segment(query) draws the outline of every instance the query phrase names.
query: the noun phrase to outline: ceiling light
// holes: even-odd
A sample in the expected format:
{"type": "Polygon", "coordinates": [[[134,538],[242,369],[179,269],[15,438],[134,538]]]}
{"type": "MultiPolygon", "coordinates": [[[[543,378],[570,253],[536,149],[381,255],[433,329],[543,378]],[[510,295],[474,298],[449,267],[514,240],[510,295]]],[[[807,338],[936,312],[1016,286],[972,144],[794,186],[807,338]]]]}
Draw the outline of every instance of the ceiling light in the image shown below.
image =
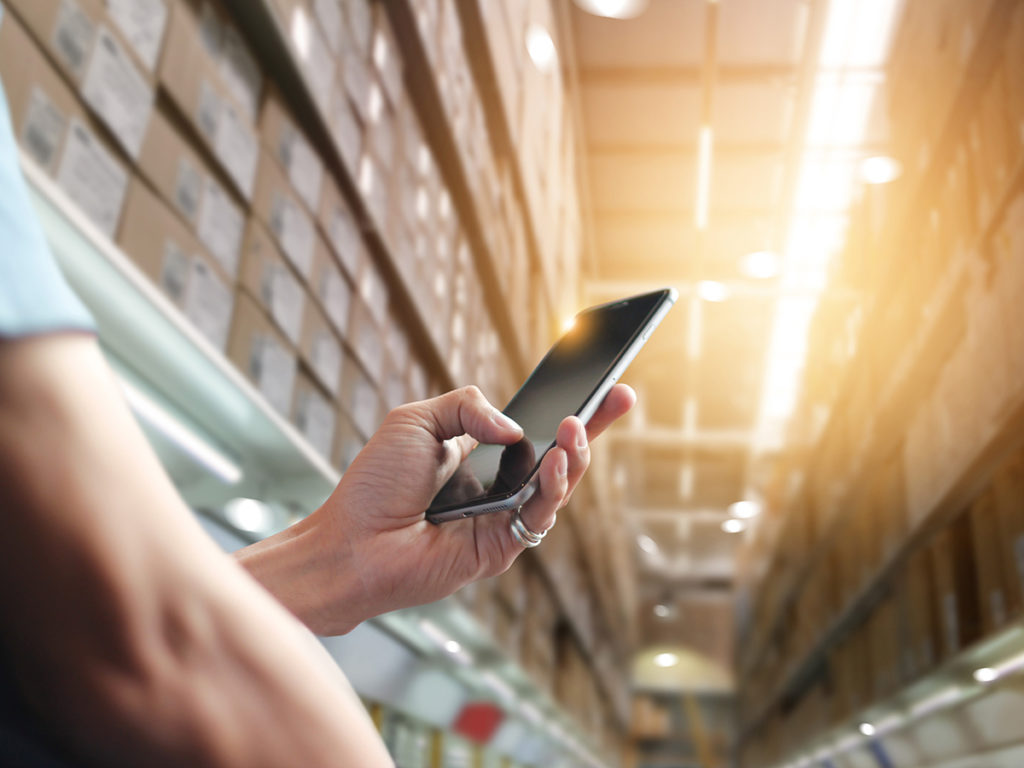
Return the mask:
{"type": "Polygon", "coordinates": [[[595,15],[607,18],[626,19],[635,17],[642,13],[648,7],[648,0],[575,0],[577,6],[583,10],[595,15]]]}
{"type": "Polygon", "coordinates": [[[444,650],[449,653],[454,655],[459,653],[462,649],[461,645],[457,640],[451,639],[445,642],[443,646],[444,650]]]}
{"type": "Polygon", "coordinates": [[[664,653],[659,653],[654,657],[653,662],[656,666],[663,668],[668,668],[674,666],[680,661],[676,654],[666,652],[664,653]]]}
{"type": "Polygon", "coordinates": [[[865,736],[869,737],[874,735],[876,731],[875,727],[870,723],[865,722],[858,725],[858,730],[865,736]]]}
{"type": "Polygon", "coordinates": [[[526,33],[526,46],[528,54],[539,71],[547,71],[551,69],[557,58],[556,48],[548,30],[539,24],[531,24],[526,33]]]}
{"type": "Polygon", "coordinates": [[[670,608],[666,605],[659,603],[654,606],[653,611],[656,616],[663,619],[669,617],[671,612],[670,608]]]}
{"type": "Polygon", "coordinates": [[[698,283],[698,295],[706,301],[713,302],[721,302],[727,299],[730,294],[729,288],[723,283],[716,281],[705,280],[698,283]]]}
{"type": "Polygon", "coordinates": [[[998,671],[988,667],[977,669],[973,674],[974,679],[979,683],[986,684],[995,681],[999,676],[998,671]]]}
{"type": "Polygon", "coordinates": [[[872,156],[864,159],[859,166],[862,179],[867,183],[877,185],[889,183],[897,179],[902,174],[902,166],[896,159],[888,156],[872,156]]]}
{"type": "Polygon", "coordinates": [[[724,521],[721,525],[722,530],[727,533],[741,533],[746,529],[747,525],[742,519],[731,518],[724,521]]]}
{"type": "Polygon", "coordinates": [[[759,515],[761,511],[761,506],[757,502],[749,500],[743,500],[729,505],[729,513],[732,517],[740,519],[750,519],[759,515]]]}
{"type": "Polygon", "coordinates": [[[702,231],[706,229],[708,224],[712,153],[713,134],[710,126],[701,126],[698,142],[698,161],[695,218],[695,225],[698,230],[702,231]]]}
{"type": "Polygon", "coordinates": [[[256,533],[266,533],[272,527],[274,520],[274,515],[270,507],[261,501],[249,498],[236,498],[229,501],[224,507],[224,517],[231,525],[240,530],[256,533]]]}
{"type": "Polygon", "coordinates": [[[750,253],[744,257],[742,269],[747,276],[757,279],[766,279],[774,277],[779,273],[779,258],[775,252],[764,250],[750,253]]]}
{"type": "Polygon", "coordinates": [[[641,550],[649,554],[654,554],[658,549],[657,545],[651,537],[644,534],[637,535],[637,543],[641,550]]]}

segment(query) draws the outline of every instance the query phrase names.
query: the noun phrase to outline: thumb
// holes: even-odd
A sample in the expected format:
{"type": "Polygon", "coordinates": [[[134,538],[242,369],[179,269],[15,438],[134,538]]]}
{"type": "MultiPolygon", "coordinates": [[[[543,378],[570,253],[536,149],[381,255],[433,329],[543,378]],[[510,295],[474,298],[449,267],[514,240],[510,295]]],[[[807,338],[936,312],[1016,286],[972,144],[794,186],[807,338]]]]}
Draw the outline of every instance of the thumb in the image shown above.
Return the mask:
{"type": "Polygon", "coordinates": [[[515,442],[523,436],[522,428],[490,403],[476,386],[470,385],[452,391],[420,404],[426,407],[431,424],[430,431],[439,440],[445,440],[467,434],[481,443],[508,444],[515,442]]]}

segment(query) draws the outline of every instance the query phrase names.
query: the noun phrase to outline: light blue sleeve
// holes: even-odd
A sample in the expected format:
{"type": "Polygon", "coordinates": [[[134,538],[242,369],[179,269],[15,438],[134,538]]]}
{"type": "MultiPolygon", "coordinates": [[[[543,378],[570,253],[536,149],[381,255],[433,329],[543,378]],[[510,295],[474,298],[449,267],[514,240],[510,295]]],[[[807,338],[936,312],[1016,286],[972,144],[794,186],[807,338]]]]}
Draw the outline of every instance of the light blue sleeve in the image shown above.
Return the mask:
{"type": "Polygon", "coordinates": [[[0,82],[0,337],[12,337],[67,330],[95,331],[95,324],[88,311],[67,284],[53,257],[29,198],[28,190],[20,169],[18,152],[12,129],[7,99],[0,82]]]}

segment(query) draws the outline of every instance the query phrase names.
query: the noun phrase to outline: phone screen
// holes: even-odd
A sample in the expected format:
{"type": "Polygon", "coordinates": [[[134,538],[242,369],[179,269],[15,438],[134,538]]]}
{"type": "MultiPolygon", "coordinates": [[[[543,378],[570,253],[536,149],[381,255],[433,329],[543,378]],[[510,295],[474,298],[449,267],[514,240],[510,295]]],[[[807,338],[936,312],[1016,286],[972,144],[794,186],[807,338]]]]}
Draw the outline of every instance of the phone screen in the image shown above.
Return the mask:
{"type": "Polygon", "coordinates": [[[558,427],[563,419],[580,411],[639,333],[665,297],[666,292],[659,291],[587,310],[577,316],[574,324],[552,348],[503,411],[524,429],[524,438],[512,446],[481,444],[470,453],[432,502],[427,514],[450,508],[476,504],[488,499],[506,496],[518,490],[532,477],[545,453],[554,446],[558,427]]]}

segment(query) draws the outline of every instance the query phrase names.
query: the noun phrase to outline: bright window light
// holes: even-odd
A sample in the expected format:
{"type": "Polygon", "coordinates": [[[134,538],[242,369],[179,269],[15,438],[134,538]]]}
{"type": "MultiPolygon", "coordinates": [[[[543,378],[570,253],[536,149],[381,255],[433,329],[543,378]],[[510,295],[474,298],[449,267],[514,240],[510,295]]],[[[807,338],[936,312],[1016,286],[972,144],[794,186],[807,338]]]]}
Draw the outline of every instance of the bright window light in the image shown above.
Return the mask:
{"type": "Polygon", "coordinates": [[[563,333],[567,333],[575,326],[576,322],[576,316],[571,316],[564,320],[562,324],[562,329],[563,333]]]}
{"type": "Polygon", "coordinates": [[[724,532],[734,534],[743,532],[747,527],[747,523],[743,520],[735,518],[731,518],[726,520],[721,524],[721,528],[724,532]]]}
{"type": "Polygon", "coordinates": [[[462,650],[462,646],[459,642],[453,639],[450,639],[445,642],[443,646],[445,651],[453,655],[458,654],[462,650]]]}
{"type": "Polygon", "coordinates": [[[779,258],[777,254],[771,251],[763,250],[750,253],[743,258],[742,267],[744,273],[751,278],[760,279],[768,279],[776,276],[779,272],[779,258]]]}
{"type": "Polygon", "coordinates": [[[727,285],[717,281],[705,280],[699,282],[697,288],[699,296],[706,301],[713,302],[722,302],[729,298],[730,291],[727,285]]]}
{"type": "Polygon", "coordinates": [[[651,537],[644,534],[637,535],[637,543],[641,550],[649,554],[653,554],[658,551],[658,547],[655,541],[651,537]]]}
{"type": "Polygon", "coordinates": [[[682,468],[680,476],[680,494],[683,499],[689,499],[693,496],[695,481],[695,472],[693,463],[687,462],[682,468]]]}
{"type": "Polygon", "coordinates": [[[750,519],[758,516],[761,511],[761,506],[756,501],[748,500],[744,500],[733,503],[729,507],[729,514],[733,517],[739,519],[750,519]]]}
{"type": "Polygon", "coordinates": [[[695,226],[702,231],[707,229],[709,216],[709,209],[713,136],[710,125],[701,126],[698,142],[698,161],[695,218],[695,226]]]}
{"type": "Polygon", "coordinates": [[[868,737],[873,736],[876,732],[875,727],[870,723],[864,722],[857,727],[861,734],[868,737]]]}
{"type": "Polygon", "coordinates": [[[635,17],[642,13],[648,7],[648,0],[575,0],[577,6],[590,13],[601,17],[619,19],[626,19],[635,17]]]}
{"type": "Polygon", "coordinates": [[[663,668],[668,668],[677,665],[679,661],[677,654],[666,652],[664,653],[659,653],[654,657],[653,662],[656,666],[663,668]]]}
{"type": "Polygon", "coordinates": [[[555,64],[557,57],[557,52],[549,31],[540,24],[531,24],[526,33],[526,48],[530,57],[537,69],[543,72],[549,71],[555,64]]]}
{"type": "Polygon", "coordinates": [[[902,174],[902,166],[896,159],[886,156],[876,156],[866,158],[861,162],[860,169],[861,177],[865,183],[877,185],[889,183],[897,179],[902,174]]]}

